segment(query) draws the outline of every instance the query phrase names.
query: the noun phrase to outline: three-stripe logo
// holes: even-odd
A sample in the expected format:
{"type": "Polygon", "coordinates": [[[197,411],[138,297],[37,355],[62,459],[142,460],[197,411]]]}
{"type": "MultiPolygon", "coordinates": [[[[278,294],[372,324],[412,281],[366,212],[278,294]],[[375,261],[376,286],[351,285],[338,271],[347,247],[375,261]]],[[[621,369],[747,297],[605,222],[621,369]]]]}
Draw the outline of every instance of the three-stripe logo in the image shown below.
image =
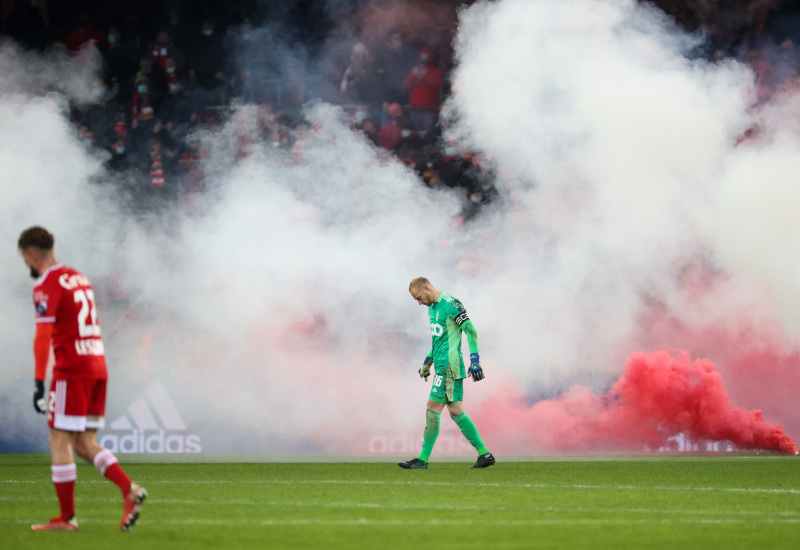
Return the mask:
{"type": "Polygon", "coordinates": [[[200,436],[196,434],[186,434],[187,428],[182,418],[162,383],[158,382],[146,390],[144,398],[138,400],[128,407],[128,415],[123,415],[109,424],[109,431],[120,433],[109,433],[100,438],[99,444],[115,453],[198,453],[202,451],[200,436]]]}

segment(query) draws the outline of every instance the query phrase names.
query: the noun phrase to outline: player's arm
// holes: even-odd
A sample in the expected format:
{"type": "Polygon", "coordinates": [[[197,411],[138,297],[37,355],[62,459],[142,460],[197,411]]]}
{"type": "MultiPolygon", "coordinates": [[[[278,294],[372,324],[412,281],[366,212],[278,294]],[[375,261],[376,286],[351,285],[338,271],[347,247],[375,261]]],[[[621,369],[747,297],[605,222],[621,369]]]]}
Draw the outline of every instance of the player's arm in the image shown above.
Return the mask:
{"type": "Polygon", "coordinates": [[[470,352],[470,366],[467,373],[473,378],[473,381],[479,381],[485,378],[484,374],[480,365],[480,361],[477,335],[477,331],[472,321],[468,319],[460,326],[466,335],[470,352]]]}
{"type": "Polygon", "coordinates": [[[42,414],[46,413],[47,403],[44,394],[44,382],[50,355],[52,333],[61,295],[61,289],[59,285],[52,285],[52,277],[43,286],[34,288],[34,300],[36,320],[36,334],[34,340],[35,378],[35,385],[33,401],[35,410],[42,414]]]}
{"type": "Polygon", "coordinates": [[[471,355],[475,354],[476,356],[479,352],[478,345],[477,332],[475,327],[471,320],[467,320],[461,327],[463,331],[467,337],[468,346],[470,350],[471,355]]]}
{"type": "Polygon", "coordinates": [[[50,322],[39,322],[36,326],[36,333],[34,339],[33,347],[35,364],[35,386],[33,400],[35,410],[42,414],[46,413],[46,400],[44,396],[44,383],[46,375],[46,371],[49,359],[53,326],[50,322]]]}

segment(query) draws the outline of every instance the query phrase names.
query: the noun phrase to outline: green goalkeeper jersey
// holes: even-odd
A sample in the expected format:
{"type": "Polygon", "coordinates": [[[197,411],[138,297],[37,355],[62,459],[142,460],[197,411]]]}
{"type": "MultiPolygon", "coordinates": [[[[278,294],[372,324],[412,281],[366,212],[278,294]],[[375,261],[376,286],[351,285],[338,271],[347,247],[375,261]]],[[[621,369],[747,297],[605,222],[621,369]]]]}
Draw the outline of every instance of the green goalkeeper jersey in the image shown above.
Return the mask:
{"type": "Polygon", "coordinates": [[[429,355],[433,360],[436,373],[442,375],[449,374],[451,379],[459,380],[467,377],[461,350],[462,331],[467,334],[470,353],[478,353],[477,336],[476,331],[462,303],[445,292],[442,292],[436,302],[430,305],[428,309],[432,336],[432,348],[429,355]]]}

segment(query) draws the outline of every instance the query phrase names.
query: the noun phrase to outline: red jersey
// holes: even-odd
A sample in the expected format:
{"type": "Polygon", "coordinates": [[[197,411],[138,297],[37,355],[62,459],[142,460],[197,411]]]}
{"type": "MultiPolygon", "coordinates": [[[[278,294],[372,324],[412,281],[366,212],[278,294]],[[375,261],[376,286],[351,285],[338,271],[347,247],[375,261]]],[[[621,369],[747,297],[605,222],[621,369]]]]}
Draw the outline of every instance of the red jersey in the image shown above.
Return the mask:
{"type": "Polygon", "coordinates": [[[104,352],[94,295],[90,282],[86,277],[74,269],[57,263],[44,272],[36,282],[33,291],[33,297],[36,313],[36,323],[53,323],[52,340],[55,356],[55,369],[59,374],[77,377],[107,378],[107,373],[104,352]]]}

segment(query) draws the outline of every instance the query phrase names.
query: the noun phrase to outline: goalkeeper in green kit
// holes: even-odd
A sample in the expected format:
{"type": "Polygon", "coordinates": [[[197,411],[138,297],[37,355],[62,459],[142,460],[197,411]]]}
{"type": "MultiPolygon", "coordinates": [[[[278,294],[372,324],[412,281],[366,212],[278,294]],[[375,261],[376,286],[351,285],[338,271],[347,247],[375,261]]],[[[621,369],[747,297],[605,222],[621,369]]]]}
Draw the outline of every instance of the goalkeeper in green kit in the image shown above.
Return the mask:
{"type": "Polygon", "coordinates": [[[416,277],[409,285],[409,293],[421,305],[428,306],[432,338],[432,348],[418,374],[427,381],[433,367],[433,383],[427,406],[422,450],[418,457],[406,462],[397,463],[401,467],[407,469],[425,469],[439,433],[440,415],[446,405],[451,416],[469,442],[475,447],[479,456],[473,468],[485,468],[495,464],[495,459],[485,446],[475,425],[463,410],[463,379],[469,374],[475,382],[482,380],[484,375],[480,365],[476,330],[460,301],[446,293],[438,291],[425,277],[416,277]],[[466,372],[461,351],[462,331],[467,334],[471,365],[466,372]]]}

